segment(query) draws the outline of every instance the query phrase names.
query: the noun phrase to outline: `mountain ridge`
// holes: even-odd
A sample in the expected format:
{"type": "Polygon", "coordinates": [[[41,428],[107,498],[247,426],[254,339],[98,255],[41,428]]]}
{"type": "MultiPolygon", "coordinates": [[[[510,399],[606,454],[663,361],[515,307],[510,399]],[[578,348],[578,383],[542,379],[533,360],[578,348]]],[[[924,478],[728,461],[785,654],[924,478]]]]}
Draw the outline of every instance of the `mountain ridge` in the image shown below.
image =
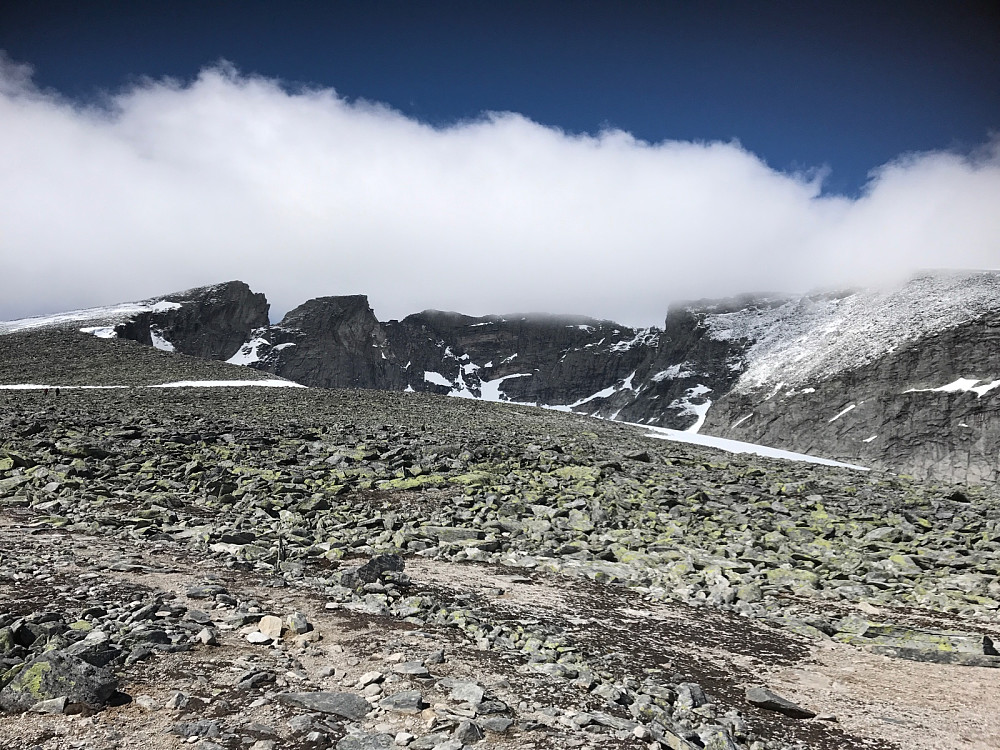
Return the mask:
{"type": "MultiPolygon", "coordinates": [[[[54,323],[245,366],[314,387],[418,391],[468,398],[535,405],[658,427],[696,431],[803,452],[815,452],[835,460],[892,468],[920,476],[986,482],[1000,478],[1000,387],[1000,312],[1000,274],[993,272],[921,273],[894,290],[821,291],[801,296],[763,293],[669,305],[663,327],[634,328],[586,316],[546,313],[471,316],[451,311],[426,310],[397,320],[378,321],[365,295],[319,297],[290,310],[276,325],[267,321],[267,300],[242,282],[230,282],[127,305],[53,317],[54,323]],[[970,380],[967,390],[942,388],[958,380],[970,380]],[[103,321],[114,325],[78,325],[103,321]]],[[[0,324],[0,333],[44,326],[43,318],[0,324]]]]}

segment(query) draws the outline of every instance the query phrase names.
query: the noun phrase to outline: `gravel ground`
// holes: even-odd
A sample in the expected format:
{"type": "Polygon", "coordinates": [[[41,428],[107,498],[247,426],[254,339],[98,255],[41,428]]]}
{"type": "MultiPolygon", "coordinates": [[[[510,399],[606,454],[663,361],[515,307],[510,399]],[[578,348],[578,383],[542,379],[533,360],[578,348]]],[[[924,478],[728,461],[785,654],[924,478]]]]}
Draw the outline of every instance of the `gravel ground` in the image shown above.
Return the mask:
{"type": "Polygon", "coordinates": [[[5,696],[35,694],[25,675],[55,653],[77,670],[108,658],[89,679],[114,689],[105,697],[9,711],[0,727],[0,745],[13,748],[340,748],[645,748],[988,748],[1000,744],[992,697],[1000,686],[996,650],[998,509],[991,489],[929,485],[899,477],[739,456],[643,438],[634,428],[565,414],[419,395],[348,391],[134,390],[0,393],[0,652],[5,696]],[[804,720],[747,702],[746,688],[763,685],[816,716],[804,720]]]}

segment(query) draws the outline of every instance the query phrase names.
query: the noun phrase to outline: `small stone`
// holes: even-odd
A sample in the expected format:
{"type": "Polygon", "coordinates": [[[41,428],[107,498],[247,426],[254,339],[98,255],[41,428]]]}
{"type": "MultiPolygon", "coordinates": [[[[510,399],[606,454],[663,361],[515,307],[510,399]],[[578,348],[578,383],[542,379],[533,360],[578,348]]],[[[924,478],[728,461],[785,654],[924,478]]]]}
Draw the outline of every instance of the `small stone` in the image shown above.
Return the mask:
{"type": "Polygon", "coordinates": [[[471,682],[461,682],[454,684],[449,695],[450,700],[478,705],[483,701],[485,692],[483,688],[476,683],[471,682]]]}
{"type": "Polygon", "coordinates": [[[303,634],[309,631],[312,627],[308,622],[305,614],[300,612],[296,612],[286,618],[286,625],[289,631],[297,635],[303,634]]]}
{"type": "Polygon", "coordinates": [[[403,662],[393,666],[392,671],[397,674],[413,677],[429,677],[429,672],[422,662],[416,661],[410,662],[403,662]]]}
{"type": "Polygon", "coordinates": [[[445,659],[445,655],[443,650],[437,650],[426,657],[424,661],[425,664],[440,664],[444,663],[445,659]]]}
{"type": "Polygon", "coordinates": [[[478,725],[470,721],[462,721],[455,730],[453,735],[453,739],[465,745],[474,744],[483,738],[483,733],[478,725]]]}
{"type": "Polygon", "coordinates": [[[224,586],[213,584],[195,585],[187,589],[186,594],[189,598],[198,599],[204,599],[213,598],[217,595],[227,593],[224,586]]]}
{"type": "Polygon", "coordinates": [[[507,731],[513,723],[511,718],[499,716],[490,716],[479,719],[479,725],[485,730],[496,733],[501,734],[507,731]]]}
{"type": "Polygon", "coordinates": [[[308,732],[311,728],[313,724],[313,720],[311,716],[307,715],[298,715],[293,717],[288,721],[288,725],[291,730],[296,733],[301,733],[308,732]]]}
{"type": "Polygon", "coordinates": [[[209,646],[217,646],[219,643],[217,636],[214,630],[206,627],[199,631],[195,638],[195,640],[209,646]]]}
{"type": "Polygon", "coordinates": [[[397,746],[408,746],[417,736],[405,731],[400,731],[395,736],[394,741],[397,746]]]}
{"type": "Polygon", "coordinates": [[[687,708],[691,709],[700,707],[709,702],[703,690],[698,684],[689,682],[685,683],[680,683],[677,688],[677,696],[675,705],[681,708],[687,708]]]}
{"type": "Polygon", "coordinates": [[[384,681],[384,674],[379,671],[369,671],[361,675],[357,683],[357,687],[363,688],[373,683],[384,681]]]}
{"type": "Polygon", "coordinates": [[[271,637],[257,630],[256,630],[246,634],[245,639],[250,643],[256,645],[264,645],[269,644],[273,641],[271,637]]]}
{"type": "Polygon", "coordinates": [[[65,713],[67,706],[67,699],[64,695],[60,697],[41,701],[31,706],[29,710],[34,713],[53,714],[61,714],[65,713]]]}
{"type": "Polygon", "coordinates": [[[180,691],[173,691],[165,703],[165,708],[173,710],[185,708],[190,702],[190,698],[184,693],[180,691]]]}

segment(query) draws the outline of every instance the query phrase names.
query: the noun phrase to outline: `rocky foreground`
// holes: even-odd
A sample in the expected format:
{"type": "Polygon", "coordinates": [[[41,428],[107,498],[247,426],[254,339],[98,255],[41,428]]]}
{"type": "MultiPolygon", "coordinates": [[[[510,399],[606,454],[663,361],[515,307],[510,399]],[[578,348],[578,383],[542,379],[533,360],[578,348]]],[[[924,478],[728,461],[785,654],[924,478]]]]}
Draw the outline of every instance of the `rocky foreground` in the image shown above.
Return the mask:
{"type": "Polygon", "coordinates": [[[720,453],[646,438],[634,427],[565,414],[422,395],[353,391],[131,388],[113,391],[0,391],[0,709],[0,746],[14,748],[370,749],[547,748],[993,748],[1000,746],[998,624],[1000,601],[1000,504],[994,490],[917,483],[902,477],[720,453]]]}

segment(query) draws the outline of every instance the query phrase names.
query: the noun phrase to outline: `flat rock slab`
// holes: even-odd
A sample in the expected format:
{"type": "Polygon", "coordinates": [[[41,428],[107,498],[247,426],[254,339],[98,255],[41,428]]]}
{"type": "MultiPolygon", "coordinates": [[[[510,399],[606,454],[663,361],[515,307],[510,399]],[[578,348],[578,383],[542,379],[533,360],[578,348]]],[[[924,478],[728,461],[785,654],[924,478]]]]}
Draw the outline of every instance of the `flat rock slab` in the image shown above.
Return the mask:
{"type": "Polygon", "coordinates": [[[335,715],[352,720],[359,720],[368,714],[373,707],[361,696],[353,693],[317,691],[304,693],[282,693],[277,696],[277,700],[283,703],[308,710],[335,715]]]}
{"type": "Polygon", "coordinates": [[[792,702],[764,688],[756,687],[748,687],[746,691],[746,700],[751,704],[767,710],[775,711],[796,719],[807,719],[815,717],[816,713],[808,709],[803,708],[792,702]]]}
{"type": "Polygon", "coordinates": [[[413,677],[429,677],[429,672],[422,662],[403,662],[393,666],[392,671],[397,674],[413,677]]]}
{"type": "Polygon", "coordinates": [[[379,704],[381,708],[399,713],[412,714],[420,713],[424,704],[420,691],[403,691],[382,699],[379,704]]]}
{"type": "Polygon", "coordinates": [[[336,750],[390,750],[396,747],[393,735],[382,733],[380,734],[351,734],[344,737],[336,743],[336,750]]]}

